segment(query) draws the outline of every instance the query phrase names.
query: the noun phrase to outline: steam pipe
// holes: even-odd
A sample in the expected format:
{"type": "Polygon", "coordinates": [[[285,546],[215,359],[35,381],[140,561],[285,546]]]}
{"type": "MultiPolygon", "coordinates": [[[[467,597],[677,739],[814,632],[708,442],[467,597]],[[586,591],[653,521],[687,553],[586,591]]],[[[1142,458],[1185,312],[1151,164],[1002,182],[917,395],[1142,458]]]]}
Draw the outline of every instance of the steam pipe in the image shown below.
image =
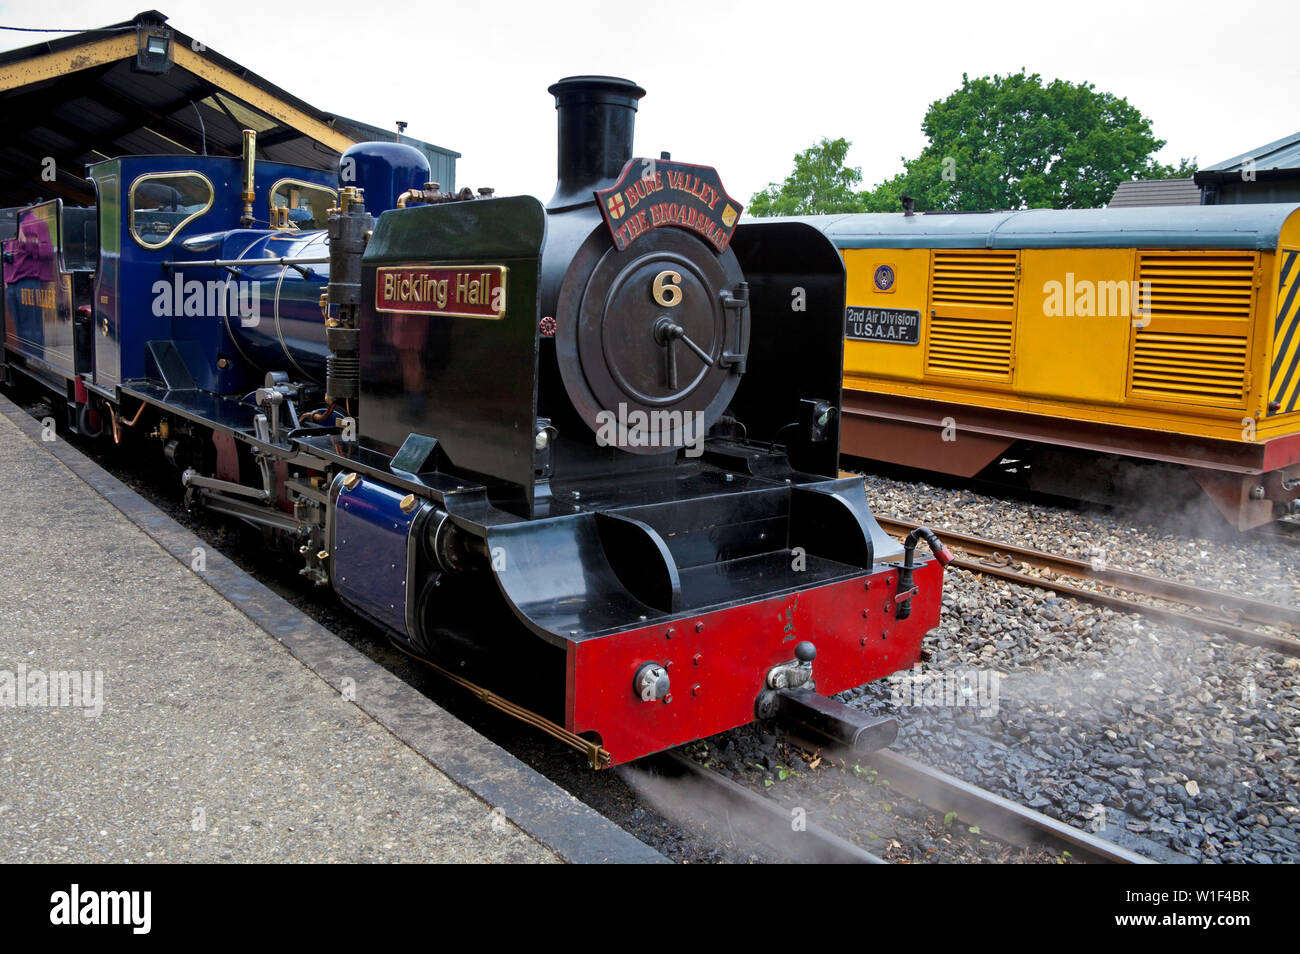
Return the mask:
{"type": "Polygon", "coordinates": [[[162,263],[160,267],[167,268],[182,267],[186,268],[207,267],[251,267],[270,266],[293,267],[309,264],[327,264],[332,260],[328,257],[281,257],[271,258],[247,259],[225,259],[182,261],[169,260],[162,263]]]}
{"type": "Polygon", "coordinates": [[[915,567],[914,557],[918,540],[924,540],[941,566],[945,567],[955,558],[933,531],[923,526],[914,529],[906,537],[904,543],[904,563],[899,572],[896,601],[896,618],[900,620],[907,619],[911,612],[911,600],[915,593],[913,582],[913,575],[915,567]]]}
{"type": "Polygon", "coordinates": [[[406,209],[408,202],[426,202],[431,201],[427,196],[439,196],[440,184],[435,182],[428,182],[423,189],[411,189],[404,192],[397,198],[397,209],[406,209]]]}
{"type": "Polygon", "coordinates": [[[241,226],[249,229],[254,223],[253,204],[255,200],[255,165],[256,131],[247,128],[243,132],[243,151],[242,155],[243,177],[243,186],[241,194],[241,198],[244,204],[241,226]]]}
{"type": "Polygon", "coordinates": [[[926,527],[920,526],[911,531],[905,539],[904,546],[905,555],[904,564],[904,570],[910,570],[914,568],[914,554],[918,541],[923,538],[942,566],[947,566],[954,557],[933,531],[926,527]]]}

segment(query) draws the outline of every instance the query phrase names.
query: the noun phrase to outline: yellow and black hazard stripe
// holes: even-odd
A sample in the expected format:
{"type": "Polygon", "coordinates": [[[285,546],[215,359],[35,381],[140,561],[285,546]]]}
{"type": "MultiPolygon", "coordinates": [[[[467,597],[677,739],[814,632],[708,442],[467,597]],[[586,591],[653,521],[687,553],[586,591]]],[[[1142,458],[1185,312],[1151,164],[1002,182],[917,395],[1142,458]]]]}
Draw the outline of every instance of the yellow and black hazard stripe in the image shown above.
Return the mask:
{"type": "Polygon", "coordinates": [[[1268,411],[1270,415],[1294,412],[1300,405],[1300,314],[1300,251],[1283,248],[1278,291],[1273,346],[1273,360],[1271,368],[1268,411]]]}

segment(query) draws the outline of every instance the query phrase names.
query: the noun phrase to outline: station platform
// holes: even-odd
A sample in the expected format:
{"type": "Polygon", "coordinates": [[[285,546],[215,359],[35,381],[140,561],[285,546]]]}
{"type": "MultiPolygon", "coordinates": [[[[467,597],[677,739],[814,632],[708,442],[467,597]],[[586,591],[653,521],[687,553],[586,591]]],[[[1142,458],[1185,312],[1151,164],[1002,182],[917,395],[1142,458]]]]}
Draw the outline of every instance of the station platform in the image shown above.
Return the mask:
{"type": "Polygon", "coordinates": [[[0,862],[663,862],[662,856],[573,798],[275,595],[57,436],[43,441],[41,424],[0,395],[0,698],[0,862]]]}

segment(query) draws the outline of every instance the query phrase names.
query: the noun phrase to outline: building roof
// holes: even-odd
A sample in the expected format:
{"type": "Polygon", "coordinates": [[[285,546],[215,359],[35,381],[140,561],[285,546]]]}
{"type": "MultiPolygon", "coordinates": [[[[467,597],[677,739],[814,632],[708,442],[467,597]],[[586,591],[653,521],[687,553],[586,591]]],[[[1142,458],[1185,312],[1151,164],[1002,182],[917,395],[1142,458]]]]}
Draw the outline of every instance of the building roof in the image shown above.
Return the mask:
{"type": "MultiPolygon", "coordinates": [[[[169,25],[164,14],[148,10],[125,22],[0,53],[0,113],[4,114],[6,135],[0,145],[0,206],[22,205],[41,198],[60,197],[79,204],[93,201],[93,194],[83,176],[88,163],[124,155],[169,154],[239,155],[243,128],[258,131],[258,158],[319,169],[333,169],[341,153],[355,143],[375,137],[376,128],[326,112],[308,104],[169,25]],[[141,71],[138,57],[148,36],[169,38],[162,72],[141,71]]],[[[457,153],[406,138],[418,147],[458,157],[457,153]]]]}
{"type": "Polygon", "coordinates": [[[1201,170],[1210,173],[1240,173],[1248,160],[1253,160],[1256,171],[1300,169],[1300,132],[1298,132],[1201,170]]]}
{"type": "Polygon", "coordinates": [[[802,221],[819,229],[840,248],[978,248],[1001,249],[1036,248],[1237,248],[1258,250],[1276,247],[1286,218],[1300,211],[1298,203],[1205,206],[1145,207],[1066,210],[1044,209],[979,213],[867,213],[752,220],[757,221],[802,221]]]}
{"type": "Polygon", "coordinates": [[[1293,179],[1300,175],[1300,132],[1291,135],[1200,170],[1193,176],[1199,187],[1210,186],[1235,180],[1246,181],[1265,181],[1283,179],[1293,179]],[[1244,178],[1242,173],[1248,170],[1254,174],[1251,178],[1244,178]],[[1253,168],[1247,165],[1253,161],[1253,168]]]}
{"type": "Polygon", "coordinates": [[[1108,205],[1109,208],[1168,206],[1200,205],[1201,193],[1193,178],[1184,178],[1157,180],[1143,180],[1120,183],[1108,205]]]}

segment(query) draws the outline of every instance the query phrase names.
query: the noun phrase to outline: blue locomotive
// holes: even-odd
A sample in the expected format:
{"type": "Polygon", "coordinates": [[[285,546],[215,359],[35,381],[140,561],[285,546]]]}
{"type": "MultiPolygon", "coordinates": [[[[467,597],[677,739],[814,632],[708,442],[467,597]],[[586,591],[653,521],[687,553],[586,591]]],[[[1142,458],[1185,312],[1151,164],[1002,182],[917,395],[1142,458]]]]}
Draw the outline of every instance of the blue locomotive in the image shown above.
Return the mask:
{"type": "Polygon", "coordinates": [[[872,518],[861,481],[837,476],[845,271],[834,245],[804,223],[746,223],[712,167],[632,156],[633,119],[644,90],[616,77],[570,77],[552,86],[559,118],[559,185],[551,201],[439,190],[420,152],[397,143],[362,143],[343,154],[337,175],[256,160],[255,135],[246,132],[243,158],[123,157],[90,167],[98,204],[88,211],[49,201],[17,211],[13,237],[4,243],[4,376],[31,378],[57,395],[66,427],[94,438],[152,446],[178,473],[189,503],[260,526],[302,559],[302,574],[384,629],[398,645],[584,751],[596,767],[619,763],[755,720],[781,717],[858,747],[889,743],[893,723],[868,722],[825,696],[914,665],[938,616],[945,549],[927,532],[894,543],[872,518]]]}

